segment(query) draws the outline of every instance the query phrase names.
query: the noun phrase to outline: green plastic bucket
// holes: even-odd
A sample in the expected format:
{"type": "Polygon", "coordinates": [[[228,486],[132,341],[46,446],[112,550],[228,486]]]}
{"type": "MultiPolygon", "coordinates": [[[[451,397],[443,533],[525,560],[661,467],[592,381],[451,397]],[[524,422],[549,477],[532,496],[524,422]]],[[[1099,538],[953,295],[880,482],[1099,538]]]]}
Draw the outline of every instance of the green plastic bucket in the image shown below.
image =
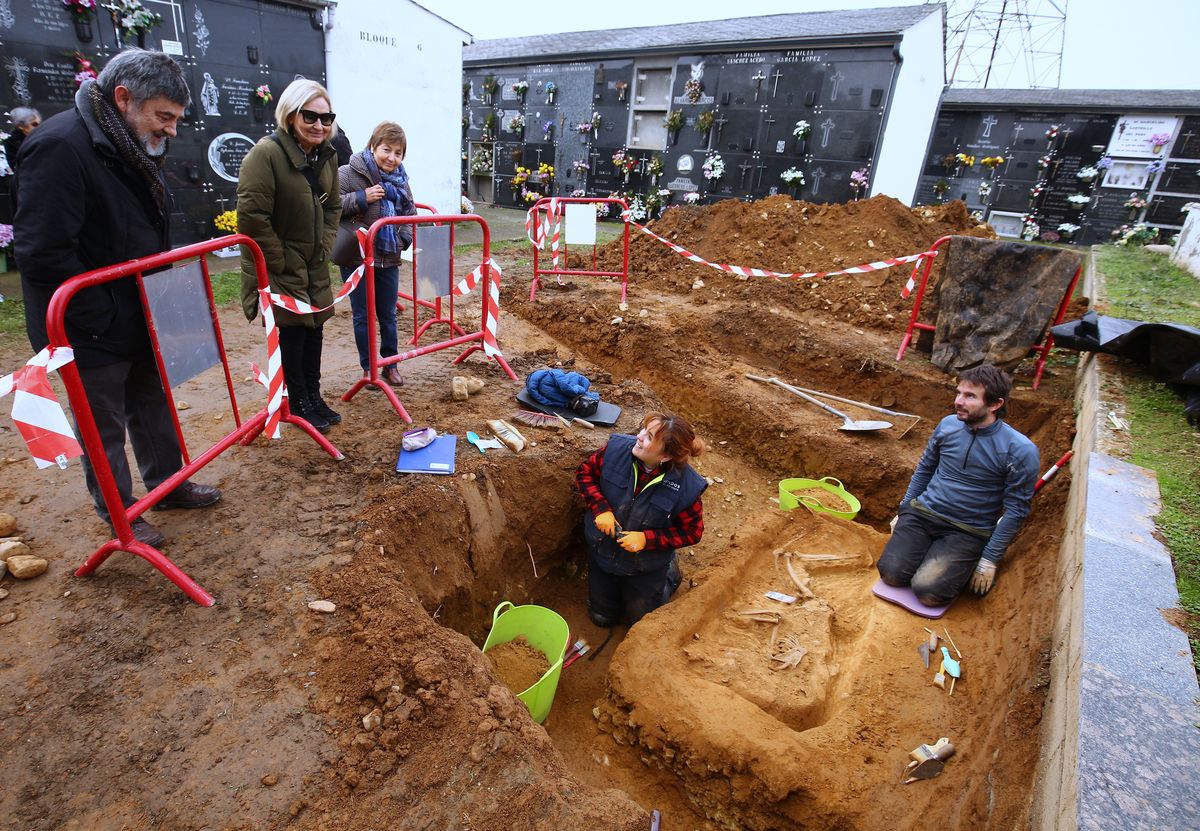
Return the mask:
{"type": "Polygon", "coordinates": [[[518,698],[525,703],[533,719],[539,723],[543,723],[550,711],[561,671],[563,658],[569,641],[569,627],[565,620],[553,610],[535,605],[516,606],[508,601],[503,601],[494,610],[492,627],[483,647],[485,654],[491,647],[511,641],[522,634],[531,645],[543,652],[551,665],[544,675],[534,684],[518,694],[518,698]]]}
{"type": "Polygon", "coordinates": [[[832,477],[824,477],[819,480],[804,478],[793,478],[779,481],[779,507],[785,511],[794,509],[802,504],[812,512],[826,512],[843,519],[854,520],[861,507],[859,500],[845,489],[840,481],[832,477]],[[811,489],[822,489],[838,497],[846,506],[846,510],[838,510],[827,507],[818,500],[806,495],[798,496],[792,492],[811,489]]]}

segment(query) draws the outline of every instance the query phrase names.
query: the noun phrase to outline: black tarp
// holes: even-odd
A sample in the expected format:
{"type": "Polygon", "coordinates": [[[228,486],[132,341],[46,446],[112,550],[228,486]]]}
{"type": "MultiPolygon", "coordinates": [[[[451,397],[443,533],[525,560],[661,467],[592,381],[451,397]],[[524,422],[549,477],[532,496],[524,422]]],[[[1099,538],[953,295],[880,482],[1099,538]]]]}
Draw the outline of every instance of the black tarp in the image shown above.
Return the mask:
{"type": "Polygon", "coordinates": [[[1074,350],[1099,352],[1126,357],[1146,367],[1156,380],[1171,384],[1186,400],[1185,412],[1190,423],[1197,425],[1200,420],[1200,329],[1180,324],[1135,321],[1100,315],[1089,311],[1079,320],[1067,322],[1052,328],[1055,346],[1074,350]]]}

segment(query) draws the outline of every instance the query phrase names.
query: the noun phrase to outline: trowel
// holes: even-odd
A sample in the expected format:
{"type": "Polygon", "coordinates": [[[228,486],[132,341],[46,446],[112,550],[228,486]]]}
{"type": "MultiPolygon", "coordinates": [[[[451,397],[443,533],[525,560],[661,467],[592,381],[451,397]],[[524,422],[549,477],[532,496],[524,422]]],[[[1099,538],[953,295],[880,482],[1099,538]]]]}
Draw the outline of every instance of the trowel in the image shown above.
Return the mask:
{"type": "Polygon", "coordinates": [[[933,652],[937,649],[938,637],[935,632],[927,628],[925,629],[929,634],[929,638],[918,646],[917,650],[921,657],[927,670],[930,666],[930,659],[933,652]]]}

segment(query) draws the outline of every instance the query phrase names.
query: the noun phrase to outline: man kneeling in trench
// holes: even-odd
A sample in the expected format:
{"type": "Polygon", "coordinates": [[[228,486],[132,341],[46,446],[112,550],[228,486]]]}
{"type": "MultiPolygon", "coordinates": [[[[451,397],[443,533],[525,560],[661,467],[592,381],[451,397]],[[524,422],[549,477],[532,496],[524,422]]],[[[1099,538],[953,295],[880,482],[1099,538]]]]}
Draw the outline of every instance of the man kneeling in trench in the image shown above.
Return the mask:
{"type": "Polygon", "coordinates": [[[708,484],[688,463],[689,458],[701,455],[706,446],[683,417],[651,411],[643,419],[637,436],[613,434],[606,445],[592,453],[578,468],[576,478],[585,503],[584,530],[589,552],[588,577],[588,612],[593,624],[606,629],[623,622],[633,624],[668,600],[681,581],[674,550],[699,543],[703,533],[702,495],[708,484]]]}
{"type": "Polygon", "coordinates": [[[882,581],[890,586],[911,586],[918,600],[926,606],[943,606],[955,598],[968,583],[976,594],[983,596],[992,588],[999,563],[1027,517],[1038,473],[1039,452],[1029,439],[1003,421],[1012,378],[994,366],[984,365],[963,371],[958,378],[955,413],[942,419],[932,434],[914,472],[893,524],[893,532],[877,565],[882,581]]]}

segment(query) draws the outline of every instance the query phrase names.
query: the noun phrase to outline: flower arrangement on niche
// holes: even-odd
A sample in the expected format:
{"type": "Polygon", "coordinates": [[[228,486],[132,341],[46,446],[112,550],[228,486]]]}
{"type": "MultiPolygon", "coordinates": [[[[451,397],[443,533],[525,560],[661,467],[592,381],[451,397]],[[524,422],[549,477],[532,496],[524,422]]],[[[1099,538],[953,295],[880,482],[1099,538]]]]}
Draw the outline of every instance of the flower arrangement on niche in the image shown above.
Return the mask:
{"type": "Polygon", "coordinates": [[[702,135],[707,134],[712,127],[714,123],[715,116],[713,110],[706,110],[697,115],[694,125],[694,129],[702,135]]]}
{"type": "Polygon", "coordinates": [[[695,104],[700,101],[704,88],[703,84],[699,79],[691,78],[685,82],[684,89],[685,96],[690,104],[695,104]]]}
{"type": "Polygon", "coordinates": [[[530,85],[527,81],[521,80],[512,84],[512,89],[518,96],[524,96],[528,90],[530,85]]]}
{"type": "Polygon", "coordinates": [[[641,221],[645,219],[647,215],[647,208],[641,197],[638,196],[633,198],[629,205],[629,215],[635,221],[641,221]]]}
{"type": "Polygon", "coordinates": [[[570,196],[574,198],[581,198],[586,197],[587,193],[585,188],[578,188],[570,192],[570,196]]]}
{"type": "Polygon", "coordinates": [[[1080,209],[1090,203],[1091,197],[1087,195],[1077,193],[1066,196],[1066,201],[1073,207],[1080,209]]]}
{"type": "Polygon", "coordinates": [[[593,125],[591,121],[585,121],[577,124],[576,127],[576,131],[582,135],[587,136],[593,131],[593,125]]]}
{"type": "Polygon", "coordinates": [[[508,131],[519,134],[523,132],[525,127],[526,121],[524,115],[517,113],[509,119],[507,123],[508,131]]]}
{"type": "Polygon", "coordinates": [[[0,224],[0,253],[9,253],[14,240],[13,226],[8,224],[0,224]]]}
{"type": "Polygon", "coordinates": [[[614,81],[614,88],[617,94],[617,98],[620,103],[625,101],[628,89],[628,83],[622,80],[614,81]]]}
{"type": "Polygon", "coordinates": [[[545,142],[549,142],[552,140],[554,125],[554,119],[550,119],[542,122],[542,128],[543,138],[545,142]]]}
{"type": "Polygon", "coordinates": [[[1005,162],[1005,158],[1001,156],[988,156],[982,158],[979,163],[986,168],[993,171],[1005,162]]]}
{"type": "Polygon", "coordinates": [[[1080,225],[1073,223],[1065,222],[1057,225],[1057,231],[1065,238],[1069,238],[1080,229],[1080,225]]]}
{"type": "Polygon", "coordinates": [[[698,192],[693,191],[685,194],[683,200],[686,204],[693,205],[698,204],[701,198],[698,192]]]}
{"type": "Polygon", "coordinates": [[[155,26],[163,22],[161,16],[146,9],[139,0],[114,0],[114,2],[103,5],[111,14],[115,25],[120,32],[143,36],[155,26]]]}
{"type": "Polygon", "coordinates": [[[1029,195],[1031,199],[1035,199],[1041,196],[1041,195],[1045,190],[1045,183],[1038,183],[1030,189],[1029,195]]]}
{"type": "Polygon", "coordinates": [[[702,165],[702,170],[704,178],[711,181],[719,180],[724,175],[725,169],[725,165],[721,156],[714,152],[710,152],[702,165]]]}
{"type": "Polygon", "coordinates": [[[84,23],[89,22],[92,14],[97,8],[96,0],[63,0],[63,5],[76,23],[84,23]]]}
{"type": "Polygon", "coordinates": [[[795,187],[803,186],[806,180],[803,172],[794,166],[781,173],[781,178],[787,185],[795,187]]]}
{"type": "Polygon", "coordinates": [[[515,191],[521,190],[532,175],[532,171],[528,168],[519,165],[515,167],[515,172],[510,182],[510,187],[515,191]]]}
{"type": "Polygon", "coordinates": [[[273,100],[273,96],[268,84],[262,84],[255,89],[254,93],[256,97],[263,105],[267,104],[273,100]]]}
{"type": "Polygon", "coordinates": [[[646,173],[655,179],[663,173],[664,167],[662,157],[658,155],[652,155],[648,161],[645,170],[646,173]]]}
{"type": "Polygon", "coordinates": [[[546,95],[546,103],[550,105],[554,104],[557,88],[556,84],[552,81],[547,81],[544,87],[544,91],[546,95]]]}
{"type": "Polygon", "coordinates": [[[1048,140],[1054,140],[1059,135],[1060,129],[1060,125],[1052,125],[1046,130],[1045,135],[1048,140]]]}
{"type": "Polygon", "coordinates": [[[1152,146],[1153,152],[1160,152],[1165,145],[1171,140],[1171,135],[1168,133],[1157,133],[1150,136],[1147,140],[1152,146]]]}
{"type": "Polygon", "coordinates": [[[1040,169],[1048,169],[1054,160],[1053,156],[1050,153],[1039,158],[1037,164],[1040,169]]]}
{"type": "Polygon", "coordinates": [[[481,87],[485,95],[489,97],[493,95],[497,91],[499,84],[495,75],[489,74],[486,75],[481,83],[481,87]]]}
{"type": "Polygon", "coordinates": [[[933,188],[937,201],[940,203],[944,197],[945,193],[950,189],[950,183],[945,179],[940,179],[934,184],[933,188]]]}
{"type": "Polygon", "coordinates": [[[589,170],[589,166],[586,160],[578,159],[573,161],[571,165],[572,172],[581,177],[587,174],[589,170]]]}
{"type": "Polygon", "coordinates": [[[1141,198],[1139,194],[1135,193],[1128,198],[1124,204],[1125,208],[1131,211],[1139,211],[1145,208],[1148,204],[1146,200],[1141,198]]]}
{"type": "Polygon", "coordinates": [[[637,160],[625,147],[613,153],[612,162],[617,172],[623,175],[627,180],[630,174],[637,165],[637,160]]]}
{"type": "Polygon", "coordinates": [[[498,118],[495,112],[487,112],[484,117],[483,140],[488,141],[493,137],[498,118]]]}
{"type": "Polygon", "coordinates": [[[1157,159],[1152,161],[1147,165],[1146,170],[1147,174],[1150,175],[1156,174],[1165,169],[1165,162],[1161,159],[1157,159]]]}
{"type": "Polygon", "coordinates": [[[471,154],[470,165],[470,169],[471,173],[480,175],[493,173],[492,153],[489,147],[475,147],[471,154]]]}
{"type": "Polygon", "coordinates": [[[1094,166],[1086,166],[1081,168],[1076,174],[1077,178],[1084,182],[1092,182],[1099,174],[1099,169],[1094,166]]]}
{"type": "Polygon", "coordinates": [[[226,210],[217,215],[214,219],[214,225],[218,231],[222,231],[226,234],[234,234],[238,233],[237,214],[235,210],[226,210]]]}
{"type": "Polygon", "coordinates": [[[1095,166],[1098,170],[1107,170],[1111,168],[1113,164],[1113,159],[1108,156],[1102,156],[1097,162],[1095,166]]]}
{"type": "Polygon", "coordinates": [[[794,137],[801,140],[807,139],[811,134],[811,124],[805,120],[800,120],[794,125],[793,132],[794,137]]]}
{"type": "Polygon", "coordinates": [[[684,118],[682,112],[678,110],[671,110],[663,121],[664,125],[669,132],[674,133],[678,132],[684,126],[684,118]]]}
{"type": "Polygon", "coordinates": [[[868,188],[869,182],[869,173],[868,168],[864,167],[850,173],[849,184],[856,200],[868,188]]]}
{"type": "Polygon", "coordinates": [[[92,62],[85,54],[76,49],[73,56],[76,64],[76,72],[74,78],[74,82],[77,89],[84,81],[96,78],[98,74],[92,62]]]}
{"type": "Polygon", "coordinates": [[[1150,226],[1145,223],[1139,223],[1133,226],[1123,225],[1112,231],[1111,235],[1116,245],[1122,246],[1137,245],[1145,245],[1153,242],[1158,238],[1160,231],[1157,227],[1150,226]]]}
{"type": "Polygon", "coordinates": [[[992,190],[992,184],[988,181],[985,180],[980,182],[977,192],[980,200],[986,202],[990,197],[992,190]]]}
{"type": "Polygon", "coordinates": [[[955,155],[955,160],[957,164],[969,169],[974,166],[977,158],[973,155],[966,154],[960,152],[955,155]]]}

